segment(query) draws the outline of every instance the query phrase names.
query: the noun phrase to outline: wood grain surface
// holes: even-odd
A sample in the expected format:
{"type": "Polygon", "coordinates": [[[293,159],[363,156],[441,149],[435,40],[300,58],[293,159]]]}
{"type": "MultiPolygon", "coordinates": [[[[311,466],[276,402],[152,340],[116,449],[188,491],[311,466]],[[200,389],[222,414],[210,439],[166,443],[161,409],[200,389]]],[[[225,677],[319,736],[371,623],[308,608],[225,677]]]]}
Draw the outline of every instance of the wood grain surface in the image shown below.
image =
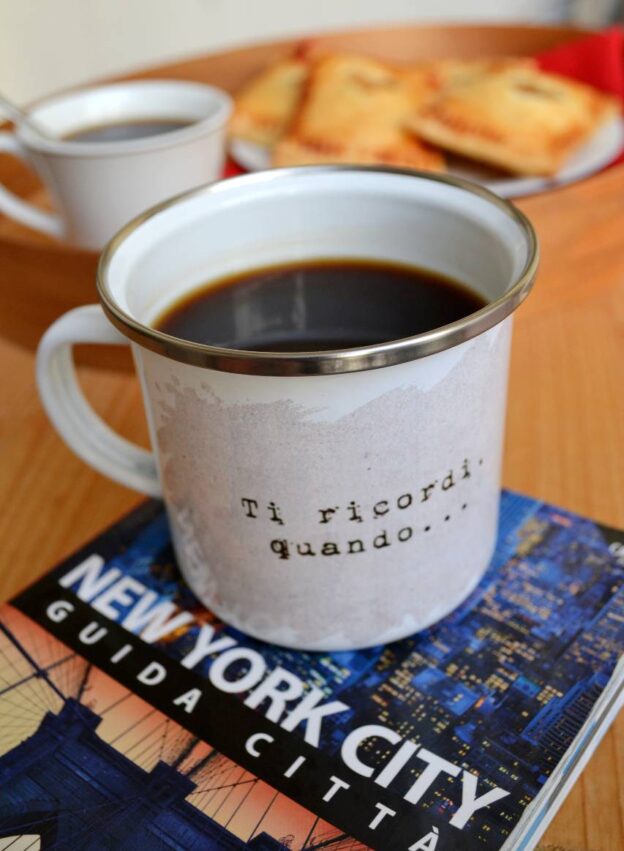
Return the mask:
{"type": "MultiPolygon", "coordinates": [[[[512,362],[504,475],[505,485],[624,528],[624,169],[619,167],[574,187],[525,200],[520,205],[536,224],[542,247],[542,264],[536,288],[517,315],[512,362]]],[[[0,549],[0,598],[6,599],[138,502],[137,496],[85,467],[63,444],[46,421],[35,392],[32,353],[0,339],[0,549]]],[[[547,833],[549,844],[582,851],[622,851],[624,847],[624,720],[621,716],[604,740],[547,833]]],[[[106,419],[127,437],[144,442],[146,434],[137,383],[130,375],[85,368],[80,371],[87,394],[106,419]]]]}
{"type": "MultiPolygon", "coordinates": [[[[535,291],[517,313],[511,371],[504,476],[506,486],[588,515],[604,523],[624,527],[624,167],[619,167],[576,185],[518,203],[535,224],[542,245],[542,263],[535,291]]],[[[87,468],[64,445],[49,426],[36,397],[32,352],[0,337],[0,600],[9,597],[128,510],[140,498],[87,468]]],[[[622,851],[624,847],[624,719],[622,714],[607,735],[544,837],[544,847],[573,851],[622,851]]],[[[80,374],[88,396],[108,421],[125,436],[145,443],[146,433],[137,383],[131,375],[83,367],[80,374]]],[[[2,286],[20,290],[20,276],[14,271],[12,279],[3,273],[2,286]]]]}

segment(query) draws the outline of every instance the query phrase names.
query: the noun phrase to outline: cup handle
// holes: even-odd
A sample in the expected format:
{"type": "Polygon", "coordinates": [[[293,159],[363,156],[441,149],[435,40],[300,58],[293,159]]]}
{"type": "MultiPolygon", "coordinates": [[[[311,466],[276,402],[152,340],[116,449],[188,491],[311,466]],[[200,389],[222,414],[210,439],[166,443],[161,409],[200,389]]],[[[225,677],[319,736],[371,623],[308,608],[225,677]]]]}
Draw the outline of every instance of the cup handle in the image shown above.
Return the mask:
{"type": "MultiPolygon", "coordinates": [[[[18,222],[36,230],[58,238],[62,237],[64,233],[64,226],[60,217],[56,214],[47,212],[25,201],[4,187],[0,183],[0,211],[10,218],[18,222]]],[[[0,151],[16,157],[28,165],[31,165],[27,151],[13,133],[3,131],[0,135],[0,151]]]]}
{"type": "Polygon", "coordinates": [[[153,497],[162,495],[154,455],[116,434],[94,411],[85,398],[78,383],[71,348],[75,343],[128,344],[127,340],[109,323],[99,305],[87,305],[70,311],[55,321],[42,337],[37,351],[36,374],[40,398],[48,416],[62,438],[81,459],[108,477],[128,487],[153,497]]]}

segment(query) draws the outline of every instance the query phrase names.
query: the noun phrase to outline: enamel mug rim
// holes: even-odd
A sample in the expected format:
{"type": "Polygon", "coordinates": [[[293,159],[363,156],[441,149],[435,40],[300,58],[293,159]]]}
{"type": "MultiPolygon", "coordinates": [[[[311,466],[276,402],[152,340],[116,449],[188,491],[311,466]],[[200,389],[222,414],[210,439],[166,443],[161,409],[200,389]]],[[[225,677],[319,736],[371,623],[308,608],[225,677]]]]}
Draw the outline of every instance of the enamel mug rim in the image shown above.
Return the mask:
{"type": "Polygon", "coordinates": [[[457,177],[388,167],[338,165],[321,165],[273,169],[226,179],[182,193],[154,206],[128,223],[110,241],[101,255],[97,272],[97,289],[102,306],[111,323],[128,338],[143,347],[177,361],[224,372],[278,376],[316,375],[354,372],[384,367],[419,359],[461,344],[498,324],[514,311],[528,295],[534,282],[539,260],[538,241],[532,225],[525,215],[513,205],[482,186],[457,177]],[[516,225],[526,245],[526,259],[519,273],[503,294],[462,319],[417,335],[365,347],[314,352],[253,352],[186,341],[158,330],[138,320],[118,304],[110,287],[111,266],[117,253],[142,227],[170,209],[193,199],[218,195],[221,201],[230,193],[299,178],[312,178],[316,176],[348,173],[384,175],[442,183],[469,193],[489,203],[516,225]]]}

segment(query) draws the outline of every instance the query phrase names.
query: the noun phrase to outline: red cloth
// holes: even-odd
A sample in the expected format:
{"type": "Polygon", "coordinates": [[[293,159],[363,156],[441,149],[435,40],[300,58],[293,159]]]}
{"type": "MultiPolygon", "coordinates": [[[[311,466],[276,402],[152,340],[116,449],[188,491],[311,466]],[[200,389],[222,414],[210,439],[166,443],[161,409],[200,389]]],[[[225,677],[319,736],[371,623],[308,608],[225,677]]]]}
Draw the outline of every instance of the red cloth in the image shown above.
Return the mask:
{"type": "MultiPolygon", "coordinates": [[[[604,92],[618,97],[624,106],[624,28],[614,27],[596,34],[574,39],[540,54],[536,57],[541,68],[546,71],[566,76],[591,85],[604,92]]],[[[619,155],[608,167],[624,161],[624,150],[619,155]]]]}
{"type": "Polygon", "coordinates": [[[589,84],[604,92],[618,96],[624,104],[624,28],[614,27],[597,34],[574,39],[541,54],[536,57],[542,69],[578,80],[589,84]]]}
{"type": "MultiPolygon", "coordinates": [[[[599,33],[572,39],[535,57],[543,70],[572,78],[591,85],[604,92],[617,96],[624,105],[624,28],[614,27],[599,33]]],[[[225,166],[224,176],[228,177],[244,173],[244,169],[240,167],[230,158],[225,166]]],[[[614,162],[624,162],[624,151],[614,162]]]]}
{"type": "Polygon", "coordinates": [[[230,157],[228,157],[225,166],[224,165],[223,177],[230,177],[245,173],[245,170],[241,167],[230,157]]]}

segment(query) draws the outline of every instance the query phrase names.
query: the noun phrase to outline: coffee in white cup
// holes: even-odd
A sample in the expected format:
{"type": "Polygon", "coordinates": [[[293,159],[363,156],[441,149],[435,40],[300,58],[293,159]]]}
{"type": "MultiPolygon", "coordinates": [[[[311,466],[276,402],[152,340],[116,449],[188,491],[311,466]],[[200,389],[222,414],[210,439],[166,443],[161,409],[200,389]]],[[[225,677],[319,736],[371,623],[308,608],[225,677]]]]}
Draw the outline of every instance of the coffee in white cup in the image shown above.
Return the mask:
{"type": "Polygon", "coordinates": [[[225,133],[232,106],[230,96],[220,89],[191,81],[151,80],[119,83],[82,89],[46,99],[29,110],[30,117],[46,132],[46,136],[37,134],[24,124],[13,133],[0,133],[0,152],[11,154],[31,165],[47,188],[54,206],[54,213],[46,212],[0,186],[0,212],[22,224],[82,248],[100,249],[121,226],[146,209],[167,198],[220,177],[225,157],[225,133]]]}

